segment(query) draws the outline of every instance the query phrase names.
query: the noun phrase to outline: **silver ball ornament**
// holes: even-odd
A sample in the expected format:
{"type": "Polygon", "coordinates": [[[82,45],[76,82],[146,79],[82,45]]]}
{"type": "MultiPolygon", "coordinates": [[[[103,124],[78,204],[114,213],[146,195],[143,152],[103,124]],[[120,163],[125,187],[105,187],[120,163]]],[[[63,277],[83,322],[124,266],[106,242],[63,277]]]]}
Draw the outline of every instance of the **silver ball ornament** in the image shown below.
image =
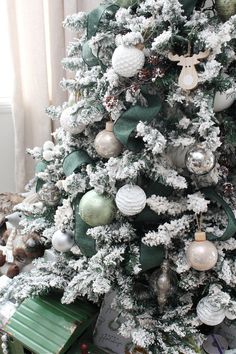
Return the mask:
{"type": "Polygon", "coordinates": [[[185,161],[186,167],[188,171],[194,174],[199,176],[202,175],[209,173],[214,167],[216,162],[215,156],[211,150],[204,148],[200,145],[196,145],[191,148],[190,148],[186,154],[185,161]]]}
{"type": "Polygon", "coordinates": [[[214,244],[206,239],[205,233],[201,232],[195,234],[195,241],[192,242],[189,246],[186,252],[186,257],[189,264],[193,269],[200,271],[205,271],[209,270],[215,266],[217,262],[218,257],[218,253],[216,248],[214,244]]]}
{"type": "Polygon", "coordinates": [[[132,216],[138,214],[145,208],[146,202],[146,195],[143,189],[136,185],[127,184],[120,188],[117,193],[115,201],[118,208],[121,212],[123,214],[128,216],[132,216]]]}
{"type": "Polygon", "coordinates": [[[74,111],[74,107],[73,106],[66,108],[62,113],[60,119],[60,123],[62,128],[66,131],[73,135],[79,134],[80,133],[85,129],[85,125],[84,124],[79,122],[79,118],[78,111],[76,114],[74,111]]]}
{"type": "Polygon", "coordinates": [[[121,153],[122,149],[122,145],[118,139],[116,137],[113,132],[113,123],[111,122],[107,122],[106,125],[106,129],[98,133],[95,139],[94,144],[97,153],[102,157],[108,159],[111,157],[116,157],[121,153]]]}
{"type": "Polygon", "coordinates": [[[101,225],[105,225],[111,223],[114,218],[116,210],[114,202],[112,198],[102,194],[98,194],[95,190],[91,190],[84,195],[81,199],[79,206],[79,213],[82,220],[89,225],[93,227],[101,225]]]}
{"type": "Polygon", "coordinates": [[[73,233],[69,231],[63,232],[59,230],[57,231],[56,231],[52,237],[52,246],[59,252],[67,252],[71,249],[74,244],[74,237],[73,233]]]}
{"type": "Polygon", "coordinates": [[[142,50],[139,49],[135,47],[128,47],[123,45],[119,45],[115,50],[112,57],[112,66],[115,72],[119,75],[127,78],[135,76],[138,72],[139,70],[143,68],[145,60],[145,56],[142,50]]]}
{"type": "Polygon", "coordinates": [[[44,202],[44,204],[51,206],[54,206],[58,204],[61,198],[60,191],[55,185],[55,184],[51,182],[46,182],[48,183],[44,183],[41,189],[37,192],[37,196],[39,200],[39,201],[44,202]]]}
{"type": "Polygon", "coordinates": [[[236,98],[236,94],[234,90],[233,92],[232,89],[230,89],[224,92],[216,92],[214,99],[214,107],[213,105],[214,112],[219,112],[229,108],[232,105],[236,98]]]}
{"type": "Polygon", "coordinates": [[[209,302],[209,300],[208,296],[203,298],[202,298],[197,305],[196,309],[197,315],[201,322],[209,326],[215,326],[219,324],[224,320],[225,316],[225,312],[224,308],[222,308],[209,302]]]}

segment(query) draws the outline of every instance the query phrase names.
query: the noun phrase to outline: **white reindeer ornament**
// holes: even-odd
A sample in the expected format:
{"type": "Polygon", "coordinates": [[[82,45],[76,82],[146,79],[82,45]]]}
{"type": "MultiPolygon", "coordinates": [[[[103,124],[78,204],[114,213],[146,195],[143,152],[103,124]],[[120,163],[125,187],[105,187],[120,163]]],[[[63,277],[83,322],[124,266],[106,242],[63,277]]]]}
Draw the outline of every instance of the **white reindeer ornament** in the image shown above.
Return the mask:
{"type": "Polygon", "coordinates": [[[198,74],[196,70],[195,65],[199,64],[200,62],[199,58],[200,59],[204,59],[208,57],[211,51],[207,50],[206,51],[195,54],[192,56],[184,56],[174,55],[170,52],[168,55],[169,60],[179,62],[177,65],[182,66],[182,68],[178,81],[179,86],[183,89],[186,90],[191,90],[197,87],[199,79],[198,78],[198,74]]]}

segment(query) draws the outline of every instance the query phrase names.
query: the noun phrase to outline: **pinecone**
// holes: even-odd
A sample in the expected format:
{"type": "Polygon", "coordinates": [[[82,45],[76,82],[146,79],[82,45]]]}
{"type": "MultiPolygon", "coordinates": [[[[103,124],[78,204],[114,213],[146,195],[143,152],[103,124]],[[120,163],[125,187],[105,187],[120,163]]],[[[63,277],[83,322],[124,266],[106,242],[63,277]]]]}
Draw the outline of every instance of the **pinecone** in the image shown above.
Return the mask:
{"type": "Polygon", "coordinates": [[[155,66],[159,64],[160,60],[158,56],[152,55],[150,56],[149,56],[147,60],[148,62],[149,63],[155,66]]]}
{"type": "Polygon", "coordinates": [[[224,195],[228,197],[229,196],[231,196],[234,191],[234,187],[232,183],[228,182],[225,182],[223,185],[223,191],[224,195]]]}
{"type": "Polygon", "coordinates": [[[145,68],[141,69],[138,73],[138,78],[141,80],[145,80],[145,81],[151,78],[152,76],[152,72],[151,70],[147,68],[145,68]]]}

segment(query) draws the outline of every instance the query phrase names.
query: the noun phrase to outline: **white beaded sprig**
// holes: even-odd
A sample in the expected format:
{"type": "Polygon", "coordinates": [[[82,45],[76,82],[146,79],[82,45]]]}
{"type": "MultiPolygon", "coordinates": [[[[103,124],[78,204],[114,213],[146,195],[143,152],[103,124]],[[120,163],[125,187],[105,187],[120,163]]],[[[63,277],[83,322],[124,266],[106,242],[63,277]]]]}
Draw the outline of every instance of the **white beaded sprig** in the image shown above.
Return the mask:
{"type": "Polygon", "coordinates": [[[1,337],[2,344],[1,345],[2,350],[3,354],[9,354],[8,347],[8,343],[7,345],[8,340],[8,336],[5,332],[1,337]]]}

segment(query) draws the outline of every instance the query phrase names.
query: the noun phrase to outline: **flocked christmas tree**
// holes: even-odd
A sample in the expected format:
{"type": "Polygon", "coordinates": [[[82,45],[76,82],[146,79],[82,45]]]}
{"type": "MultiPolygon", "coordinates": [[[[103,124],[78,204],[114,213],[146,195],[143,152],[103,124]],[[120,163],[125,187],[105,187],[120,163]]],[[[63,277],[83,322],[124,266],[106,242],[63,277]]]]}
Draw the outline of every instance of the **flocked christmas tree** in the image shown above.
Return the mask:
{"type": "Polygon", "coordinates": [[[235,215],[236,201],[234,186],[236,171],[235,145],[236,139],[235,113],[236,67],[236,5],[234,0],[209,2],[202,0],[119,0],[115,2],[106,1],[91,13],[79,13],[66,18],[64,26],[78,33],[78,38],[68,47],[68,57],[62,61],[65,68],[75,72],[75,79],[62,79],[61,86],[70,93],[69,101],[58,107],[49,107],[46,112],[54,119],[59,119],[61,126],[53,135],[56,143],[46,142],[42,148],[34,148],[28,152],[38,161],[35,180],[30,183],[31,193],[16,209],[24,213],[25,217],[21,222],[25,233],[33,231],[41,234],[45,246],[55,251],[54,257],[38,259],[31,273],[21,273],[2,293],[2,299],[13,297],[19,301],[31,295],[40,294],[56,289],[63,291],[62,301],[69,304],[81,295],[97,303],[112,289],[115,293],[113,306],[124,319],[119,331],[125,337],[131,337],[134,343],[155,353],[199,353],[209,326],[215,326],[227,318],[231,320],[236,318],[235,288],[236,284],[235,241],[236,223],[235,215]]]}

